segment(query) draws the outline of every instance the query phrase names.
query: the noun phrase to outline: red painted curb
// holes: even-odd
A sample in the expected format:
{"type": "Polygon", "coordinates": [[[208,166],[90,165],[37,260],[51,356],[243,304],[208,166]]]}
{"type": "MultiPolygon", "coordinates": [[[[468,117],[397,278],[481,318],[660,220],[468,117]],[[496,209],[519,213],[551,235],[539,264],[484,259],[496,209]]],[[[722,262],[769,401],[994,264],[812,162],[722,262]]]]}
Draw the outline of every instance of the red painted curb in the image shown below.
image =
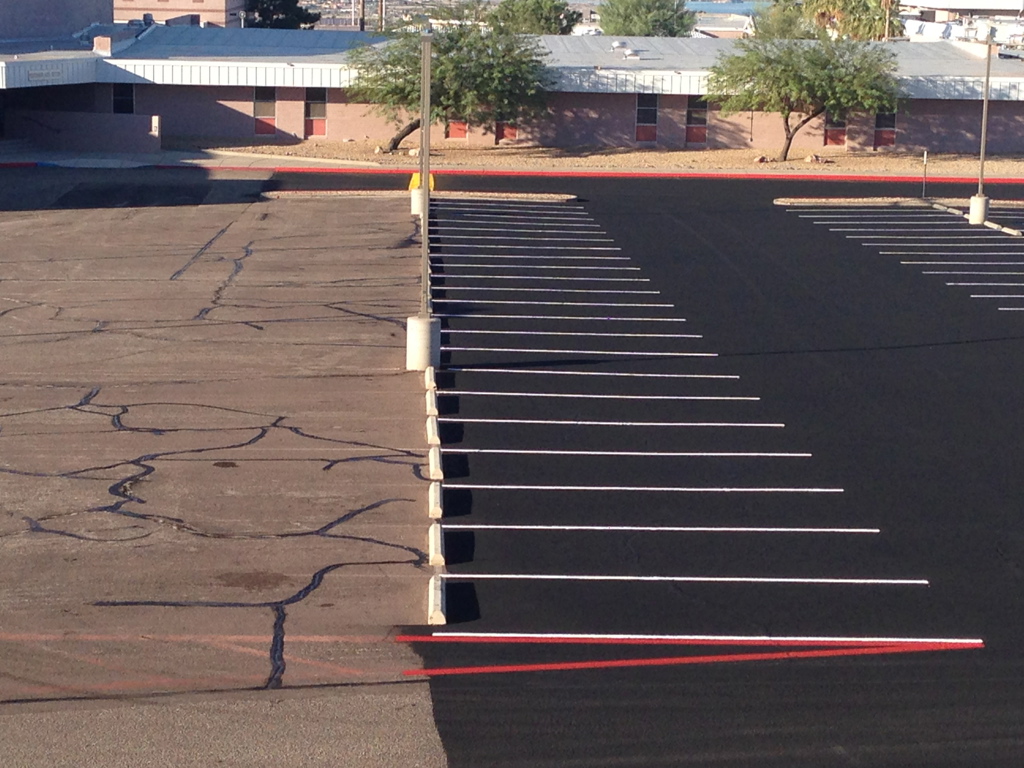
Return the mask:
{"type": "MultiPolygon", "coordinates": [[[[680,179],[776,180],[783,181],[922,183],[924,176],[865,175],[859,174],[798,173],[698,172],[681,171],[675,172],[622,171],[595,170],[591,171],[556,170],[435,169],[430,172],[436,176],[530,177],[539,178],[680,179]]],[[[371,175],[411,175],[419,171],[412,168],[321,168],[278,166],[218,166],[167,164],[154,164],[125,170],[150,169],[164,170],[179,169],[237,171],[268,171],[272,173],[371,175]]],[[[955,177],[929,176],[928,182],[934,184],[968,184],[977,182],[977,177],[955,177]]],[[[27,161],[23,162],[0,163],[1,168],[64,167],[45,162],[27,161]]],[[[986,184],[1023,184],[1024,178],[987,178],[986,184]]]]}

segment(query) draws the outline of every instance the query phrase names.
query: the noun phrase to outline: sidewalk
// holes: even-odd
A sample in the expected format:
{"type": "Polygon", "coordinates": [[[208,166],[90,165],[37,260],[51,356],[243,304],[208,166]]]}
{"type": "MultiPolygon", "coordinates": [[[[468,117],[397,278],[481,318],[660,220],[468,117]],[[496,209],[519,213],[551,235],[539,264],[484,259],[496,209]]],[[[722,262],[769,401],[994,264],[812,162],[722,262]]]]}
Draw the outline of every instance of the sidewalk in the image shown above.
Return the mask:
{"type": "Polygon", "coordinates": [[[369,169],[380,167],[377,163],[331,159],[299,157],[218,150],[188,151],[166,150],[156,153],[139,154],[127,153],[79,153],[32,149],[0,155],[0,168],[30,166],[80,168],[125,168],[164,167],[241,168],[273,170],[284,167],[299,169],[369,169]]]}

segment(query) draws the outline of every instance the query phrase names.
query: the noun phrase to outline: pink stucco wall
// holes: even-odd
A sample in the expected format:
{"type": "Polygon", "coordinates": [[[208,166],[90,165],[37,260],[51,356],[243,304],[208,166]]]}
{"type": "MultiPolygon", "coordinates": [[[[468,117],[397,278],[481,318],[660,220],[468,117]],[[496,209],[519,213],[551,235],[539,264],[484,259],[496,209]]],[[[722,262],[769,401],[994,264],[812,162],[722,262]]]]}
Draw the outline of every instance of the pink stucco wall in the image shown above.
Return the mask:
{"type": "Polygon", "coordinates": [[[148,115],[135,115],[69,112],[15,110],[7,113],[5,134],[13,138],[27,138],[40,148],[62,151],[109,151],[139,153],[157,152],[161,145],[159,118],[148,115]]]}
{"type": "Polygon", "coordinates": [[[551,96],[548,103],[550,119],[523,132],[532,142],[545,146],[561,147],[578,146],[629,146],[635,144],[636,98],[631,94],[571,93],[558,93],[551,96]]]}
{"type": "MultiPolygon", "coordinates": [[[[249,140],[256,139],[252,87],[163,86],[140,84],[135,87],[135,113],[160,115],[164,136],[249,140]]],[[[549,101],[550,120],[519,127],[519,142],[553,147],[636,146],[636,96],[632,94],[561,94],[554,94],[549,101]]],[[[688,149],[747,148],[773,157],[782,146],[784,134],[780,115],[748,112],[725,117],[713,104],[708,113],[706,145],[686,144],[686,96],[662,96],[658,104],[657,146],[688,149]]],[[[917,100],[902,105],[898,111],[896,146],[878,151],[977,153],[981,102],[917,100]]],[[[111,112],[111,85],[109,84],[24,89],[8,93],[8,109],[111,112]]],[[[328,90],[326,141],[367,140],[385,143],[397,128],[364,104],[349,102],[343,90],[328,90]]],[[[790,155],[874,150],[874,115],[853,115],[848,119],[846,147],[825,147],[823,119],[817,118],[798,132],[790,155]]],[[[1024,152],[1024,102],[991,102],[988,152],[995,154],[1024,152]]],[[[286,143],[300,141],[305,137],[305,88],[278,88],[276,108],[276,135],[268,138],[286,143]]],[[[466,138],[446,139],[441,124],[431,131],[434,146],[489,146],[495,143],[494,133],[476,128],[466,138]]],[[[415,131],[403,146],[417,146],[419,139],[415,131]]]]}
{"type": "MultiPolygon", "coordinates": [[[[747,148],[764,152],[767,156],[774,156],[782,148],[785,138],[785,131],[781,115],[775,114],[741,112],[727,117],[713,104],[708,117],[708,148],[747,148]]],[[[824,121],[819,117],[813,120],[798,131],[791,146],[791,157],[794,153],[801,154],[820,153],[824,147],[824,121]]],[[[795,125],[800,117],[793,115],[790,124],[795,125]]]]}
{"type": "Polygon", "coordinates": [[[165,136],[186,137],[252,137],[254,133],[253,104],[253,89],[248,87],[211,87],[142,85],[135,86],[135,105],[137,113],[158,114],[162,119],[162,132],[165,136]]]}

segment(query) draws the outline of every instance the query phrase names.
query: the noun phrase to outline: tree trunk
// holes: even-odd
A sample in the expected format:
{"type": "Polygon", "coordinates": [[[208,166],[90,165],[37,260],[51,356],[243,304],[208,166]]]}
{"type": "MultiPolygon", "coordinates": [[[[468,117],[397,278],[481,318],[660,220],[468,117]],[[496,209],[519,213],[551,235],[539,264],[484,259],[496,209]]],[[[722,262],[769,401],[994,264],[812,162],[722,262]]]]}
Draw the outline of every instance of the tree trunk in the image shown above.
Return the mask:
{"type": "Polygon", "coordinates": [[[792,142],[797,132],[808,123],[825,112],[824,107],[816,110],[799,121],[795,126],[791,127],[789,121],[789,115],[783,115],[784,128],[785,134],[785,140],[778,159],[780,161],[787,161],[792,142]]]}
{"type": "Polygon", "coordinates": [[[789,121],[789,115],[784,115],[783,118],[785,139],[781,150],[778,156],[778,161],[783,162],[787,160],[791,145],[795,132],[791,127],[789,121]]]}
{"type": "Polygon", "coordinates": [[[389,153],[397,150],[402,141],[420,127],[421,119],[417,117],[398,131],[390,140],[386,148],[389,153]]]}

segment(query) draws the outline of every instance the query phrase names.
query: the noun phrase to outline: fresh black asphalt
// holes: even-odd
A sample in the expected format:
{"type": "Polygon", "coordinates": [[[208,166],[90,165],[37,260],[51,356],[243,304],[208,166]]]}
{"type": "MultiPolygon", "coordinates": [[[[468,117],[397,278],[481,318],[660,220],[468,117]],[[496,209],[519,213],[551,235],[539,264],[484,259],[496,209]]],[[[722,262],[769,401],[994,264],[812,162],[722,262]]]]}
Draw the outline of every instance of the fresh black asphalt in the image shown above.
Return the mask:
{"type": "MultiPolygon", "coordinates": [[[[461,267],[466,255],[515,255],[476,240],[470,249],[456,232],[435,235],[435,295],[446,320],[444,372],[439,379],[444,427],[451,612],[456,632],[822,637],[983,638],[985,650],[736,662],[726,658],[750,648],[493,643],[421,643],[427,668],[509,668],[503,672],[441,676],[432,679],[437,722],[453,765],[1014,765],[1023,757],[1019,588],[1024,564],[1018,448],[1024,428],[1017,383],[1024,372],[1024,329],[1016,319],[864,243],[771,202],[779,196],[913,194],[894,185],[646,179],[633,181],[545,180],[531,188],[578,193],[586,215],[619,251],[593,254],[626,256],[646,283],[565,282],[570,290],[658,290],[658,295],[513,291],[549,282],[455,278],[460,274],[497,275],[499,270],[461,267]],[[928,585],[894,584],[601,581],[506,579],[524,575],[927,580],[928,585]],[[710,663],[522,672],[535,665],[706,656],[710,663]],[[773,528],[879,529],[878,534],[665,531],[669,528],[773,528]],[[582,456],[569,451],[652,453],[810,453],[811,457],[582,456]],[[700,340],[477,333],[493,331],[695,334],[700,340]],[[579,372],[739,376],[717,379],[576,376],[579,372]],[[685,322],[544,319],[576,315],[682,318],[685,322]],[[612,395],[760,398],[756,400],[613,400],[612,395]],[[842,493],[711,491],[707,488],[842,489],[842,493]],[[444,392],[601,395],[595,399],[454,394],[444,392]],[[749,426],[610,426],[610,422],[646,422],[749,426]],[[666,307],[586,307],[585,303],[672,304],[666,307]],[[551,451],[537,455],[472,452],[509,449],[551,451]],[[716,357],[660,357],[665,352],[714,353],[716,357]],[[578,527],[662,528],[654,531],[582,530],[578,527]],[[590,425],[508,423],[518,421],[604,422],[590,425]],[[479,486],[571,486],[558,490],[479,486]],[[487,526],[536,526],[526,531],[487,526]],[[508,352],[508,348],[564,352],[508,352]]],[[[502,239],[541,266],[570,265],[557,257],[587,252],[547,249],[535,240],[502,239]]],[[[433,226],[467,220],[458,206],[438,204],[433,226]]],[[[561,218],[553,204],[530,215],[535,224],[561,218]]],[[[513,257],[520,278],[543,274],[513,257]]],[[[497,237],[534,237],[503,224],[497,237]]],[[[582,271],[550,270],[544,275],[579,277],[582,271]]]]}

